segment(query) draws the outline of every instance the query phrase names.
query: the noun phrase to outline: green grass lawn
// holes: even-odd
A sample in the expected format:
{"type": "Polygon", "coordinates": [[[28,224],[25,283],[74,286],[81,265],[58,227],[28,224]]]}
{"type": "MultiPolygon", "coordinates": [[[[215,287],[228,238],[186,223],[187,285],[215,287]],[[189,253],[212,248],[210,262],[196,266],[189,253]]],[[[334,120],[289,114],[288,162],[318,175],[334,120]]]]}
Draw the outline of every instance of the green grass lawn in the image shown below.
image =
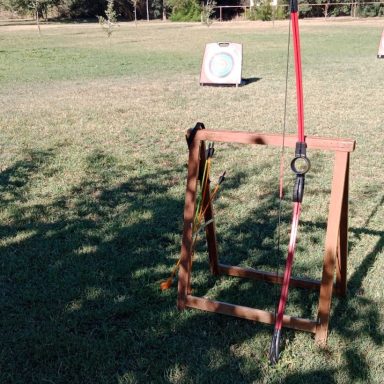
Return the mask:
{"type": "MultiPolygon", "coordinates": [[[[358,145],[352,156],[350,184],[350,220],[347,298],[333,298],[328,345],[324,350],[316,346],[311,334],[284,329],[281,360],[272,368],[267,358],[273,327],[244,320],[192,310],[176,311],[176,287],[161,293],[158,283],[168,276],[180,253],[187,156],[185,130],[201,120],[211,129],[281,133],[283,122],[288,23],[217,23],[209,28],[197,24],[169,23],[122,23],[109,40],[97,24],[43,25],[41,38],[34,26],[0,26],[0,383],[384,383],[384,265],[383,162],[384,61],[376,58],[383,20],[327,21],[302,20],[301,25],[305,122],[307,135],[354,138],[358,145]],[[199,73],[205,42],[230,41],[243,43],[243,78],[258,79],[243,87],[199,87],[199,73]]],[[[285,173],[286,198],[282,205],[281,254],[276,256],[276,243],[280,149],[217,144],[211,172],[213,181],[226,169],[228,174],[215,207],[220,256],[224,262],[283,271],[290,225],[292,177],[287,165],[285,173]]],[[[293,275],[320,278],[333,158],[328,154],[315,151],[309,153],[313,166],[308,177],[293,275]]],[[[265,283],[209,275],[205,243],[199,242],[194,265],[193,293],[274,311],[280,291],[265,283]]],[[[291,288],[286,314],[315,318],[319,294],[291,288]]],[[[295,82],[291,58],[288,82],[287,132],[296,133],[295,82]]],[[[288,166],[291,153],[286,152],[288,166]]]]}

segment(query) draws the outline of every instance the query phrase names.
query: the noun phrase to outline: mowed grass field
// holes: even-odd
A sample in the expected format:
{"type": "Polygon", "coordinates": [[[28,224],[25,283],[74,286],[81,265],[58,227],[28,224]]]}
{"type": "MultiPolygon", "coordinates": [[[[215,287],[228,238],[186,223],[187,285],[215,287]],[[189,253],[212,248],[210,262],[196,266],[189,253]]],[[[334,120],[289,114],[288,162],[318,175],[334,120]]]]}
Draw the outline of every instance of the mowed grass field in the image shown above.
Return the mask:
{"type": "MultiPolygon", "coordinates": [[[[43,25],[41,38],[34,26],[0,26],[0,383],[384,383],[384,222],[383,205],[384,60],[375,58],[384,22],[380,20],[300,20],[306,135],[352,138],[357,141],[356,151],[351,155],[348,291],[346,298],[333,298],[328,345],[323,350],[315,345],[312,334],[284,329],[280,363],[272,367],[267,360],[273,327],[239,319],[192,310],[176,310],[176,287],[161,293],[158,282],[166,279],[179,256],[188,152],[183,134],[198,121],[204,122],[207,128],[279,133],[283,130],[288,22],[262,23],[217,23],[208,28],[199,24],[121,23],[109,40],[97,24],[43,25]],[[228,41],[243,43],[243,77],[251,80],[243,87],[200,87],[199,76],[205,42],[228,41]]],[[[283,272],[290,227],[292,176],[288,166],[292,152],[286,152],[280,252],[276,252],[278,212],[278,190],[281,149],[217,144],[212,166],[213,182],[225,169],[228,176],[214,205],[221,260],[230,263],[283,272]]],[[[293,275],[320,278],[333,158],[331,154],[311,150],[312,169],[308,175],[293,275]]],[[[280,290],[262,282],[210,276],[206,248],[202,238],[197,247],[192,284],[194,294],[274,311],[280,290]]],[[[286,314],[316,318],[318,293],[290,288],[286,314]]],[[[287,134],[296,132],[295,82],[292,56],[289,68],[287,100],[287,134]]]]}

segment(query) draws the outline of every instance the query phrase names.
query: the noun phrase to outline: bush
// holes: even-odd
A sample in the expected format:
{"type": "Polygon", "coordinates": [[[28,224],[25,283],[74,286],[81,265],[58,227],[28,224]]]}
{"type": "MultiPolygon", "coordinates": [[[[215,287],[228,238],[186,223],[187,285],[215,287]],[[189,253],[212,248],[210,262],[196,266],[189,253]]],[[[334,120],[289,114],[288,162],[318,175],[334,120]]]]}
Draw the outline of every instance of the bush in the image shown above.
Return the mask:
{"type": "Polygon", "coordinates": [[[277,6],[277,8],[273,8],[269,0],[262,0],[258,6],[251,7],[249,11],[246,14],[246,18],[250,20],[256,20],[269,21],[273,19],[277,20],[281,20],[287,18],[286,8],[277,6]]]}
{"type": "Polygon", "coordinates": [[[360,17],[370,17],[383,16],[384,14],[384,5],[382,4],[365,4],[363,3],[358,6],[357,11],[357,15],[360,17]]]}
{"type": "Polygon", "coordinates": [[[215,12],[214,9],[216,5],[216,2],[212,0],[207,0],[207,4],[202,6],[201,15],[201,22],[209,27],[212,23],[213,21],[211,17],[212,17],[215,12]]]}
{"type": "Polygon", "coordinates": [[[172,12],[170,18],[173,21],[201,21],[201,8],[196,0],[179,0],[174,3],[172,8],[172,12]]]}
{"type": "Polygon", "coordinates": [[[287,8],[277,6],[277,8],[275,10],[274,19],[277,20],[283,20],[287,18],[288,17],[287,8]]]}
{"type": "Polygon", "coordinates": [[[261,5],[251,7],[246,17],[250,20],[258,20],[267,21],[272,20],[272,7],[269,2],[264,2],[264,1],[259,4],[261,5]]]}

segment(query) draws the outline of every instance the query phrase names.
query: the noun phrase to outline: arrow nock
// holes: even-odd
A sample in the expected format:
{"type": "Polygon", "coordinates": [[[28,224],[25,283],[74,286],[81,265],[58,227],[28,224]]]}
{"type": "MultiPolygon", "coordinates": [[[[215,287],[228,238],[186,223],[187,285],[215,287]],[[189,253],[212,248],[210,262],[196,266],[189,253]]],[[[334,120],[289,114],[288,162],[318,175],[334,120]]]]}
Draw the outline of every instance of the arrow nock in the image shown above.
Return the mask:
{"type": "Polygon", "coordinates": [[[221,185],[225,180],[226,171],[225,170],[221,176],[220,176],[218,181],[218,185],[221,185]]]}
{"type": "Polygon", "coordinates": [[[212,158],[214,154],[215,149],[214,148],[214,143],[210,143],[209,142],[208,147],[206,151],[206,155],[207,159],[210,158],[212,158]]]}

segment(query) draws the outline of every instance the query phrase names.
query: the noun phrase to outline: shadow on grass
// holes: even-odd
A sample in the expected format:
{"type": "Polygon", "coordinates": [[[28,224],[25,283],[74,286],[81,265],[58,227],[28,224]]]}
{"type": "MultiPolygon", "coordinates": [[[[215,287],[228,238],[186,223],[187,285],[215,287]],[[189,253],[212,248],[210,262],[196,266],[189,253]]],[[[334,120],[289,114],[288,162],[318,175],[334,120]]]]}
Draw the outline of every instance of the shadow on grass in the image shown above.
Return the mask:
{"type": "Polygon", "coordinates": [[[337,383],[337,382],[334,376],[337,370],[315,370],[305,373],[295,374],[291,374],[287,376],[284,380],[284,384],[303,384],[320,383],[318,382],[329,384],[337,383]]]}
{"type": "Polygon", "coordinates": [[[205,87],[242,87],[259,81],[263,79],[262,78],[256,77],[251,77],[249,78],[242,78],[240,84],[228,84],[208,83],[202,83],[201,85],[205,87]]]}
{"type": "Polygon", "coordinates": [[[359,380],[365,382],[372,382],[378,380],[370,376],[370,366],[367,360],[367,352],[366,348],[356,348],[356,340],[363,339],[367,340],[377,346],[383,346],[384,342],[384,333],[380,325],[381,321],[380,310],[378,303],[371,299],[366,297],[363,288],[363,282],[376,262],[379,255],[384,250],[384,232],[372,230],[365,228],[351,228],[350,232],[358,238],[363,234],[378,237],[378,241],[372,250],[365,255],[361,263],[356,269],[348,281],[348,292],[347,296],[339,301],[334,310],[333,316],[338,321],[331,327],[348,341],[345,354],[349,376],[351,380],[359,380]]]}
{"type": "MultiPolygon", "coordinates": [[[[379,255],[383,252],[384,246],[384,231],[374,230],[367,227],[370,221],[378,212],[381,208],[384,201],[384,196],[378,204],[371,212],[367,212],[367,219],[363,226],[359,228],[349,228],[350,235],[349,248],[351,251],[364,236],[375,237],[377,241],[372,250],[366,253],[360,264],[349,278],[347,282],[348,286],[348,291],[346,297],[332,299],[336,304],[334,307],[330,322],[330,331],[334,331],[341,335],[348,345],[345,349],[344,356],[346,363],[346,370],[351,381],[359,380],[357,381],[370,382],[375,381],[370,375],[370,368],[369,363],[366,358],[367,352],[364,347],[358,348],[355,341],[362,338],[371,342],[376,346],[383,346],[384,342],[384,334],[380,325],[380,309],[377,302],[369,298],[365,297],[363,286],[364,279],[368,276],[370,270],[374,267],[379,255]]],[[[326,229],[325,225],[321,223],[305,223],[314,227],[326,229]]]]}
{"type": "MultiPolygon", "coordinates": [[[[31,191],[56,159],[54,151],[31,153],[1,174],[1,204],[8,217],[0,227],[1,245],[1,313],[2,323],[1,382],[61,382],[65,383],[116,382],[166,382],[168,376],[178,376],[177,362],[193,376],[200,375],[196,360],[205,359],[207,367],[210,363],[208,352],[195,356],[190,368],[190,349],[201,349],[201,343],[189,321],[197,321],[197,325],[210,324],[206,331],[211,334],[209,350],[220,350],[223,330],[208,314],[189,314],[183,319],[175,309],[174,290],[163,295],[159,290],[159,280],[166,276],[170,268],[167,256],[179,254],[181,226],[182,200],[173,198],[166,192],[176,183],[175,174],[184,174],[184,167],[146,173],[111,187],[111,180],[118,176],[120,171],[113,157],[98,151],[89,156],[85,165],[87,177],[67,193],[44,204],[34,202],[31,191]]],[[[231,358],[219,368],[233,364],[231,358]]]]}
{"type": "MultiPolygon", "coordinates": [[[[6,218],[0,226],[1,273],[0,277],[1,339],[2,344],[0,374],[1,382],[108,383],[160,382],[197,383],[248,383],[261,378],[267,365],[268,342],[272,332],[271,328],[243,320],[189,310],[179,313],[175,308],[176,291],[160,292],[158,282],[165,278],[179,254],[182,223],[183,198],[177,198],[169,191],[184,180],[186,168],[157,169],[133,176],[123,182],[115,183],[125,175],[114,157],[95,150],[85,161],[86,178],[57,198],[46,198],[46,203],[36,202],[32,192],[42,175],[51,175],[57,149],[47,151],[34,151],[0,174],[0,204],[6,218]],[[254,350],[247,357],[239,346],[250,344],[254,350]]],[[[223,234],[221,254],[233,256],[233,262],[244,260],[252,264],[260,263],[273,269],[275,264],[269,255],[278,218],[270,214],[276,203],[272,196],[265,196],[258,208],[249,213],[249,221],[231,227],[223,234]],[[242,234],[236,243],[228,241],[242,234]]],[[[221,298],[231,301],[245,300],[242,304],[268,307],[276,305],[267,284],[234,280],[219,290],[221,298]]],[[[378,314],[373,308],[368,318],[354,311],[348,301],[341,301],[335,310],[337,320],[334,328],[349,339],[359,334],[350,326],[354,320],[364,321],[362,330],[376,343],[383,343],[383,336],[378,333],[378,314]]],[[[333,383],[333,370],[288,375],[285,382],[310,382],[309,377],[318,377],[333,383]]],[[[195,292],[205,289],[205,283],[214,283],[215,279],[204,272],[208,262],[198,259],[193,269],[198,276],[195,292]]],[[[347,369],[356,376],[354,365],[358,362],[362,379],[368,375],[360,351],[346,351],[347,369]]],[[[382,250],[382,241],[351,279],[351,286],[358,287],[375,259],[374,252],[382,250]]],[[[291,299],[308,311],[308,295],[299,293],[291,299]]],[[[235,189],[237,184],[226,181],[226,190],[235,189]]]]}

